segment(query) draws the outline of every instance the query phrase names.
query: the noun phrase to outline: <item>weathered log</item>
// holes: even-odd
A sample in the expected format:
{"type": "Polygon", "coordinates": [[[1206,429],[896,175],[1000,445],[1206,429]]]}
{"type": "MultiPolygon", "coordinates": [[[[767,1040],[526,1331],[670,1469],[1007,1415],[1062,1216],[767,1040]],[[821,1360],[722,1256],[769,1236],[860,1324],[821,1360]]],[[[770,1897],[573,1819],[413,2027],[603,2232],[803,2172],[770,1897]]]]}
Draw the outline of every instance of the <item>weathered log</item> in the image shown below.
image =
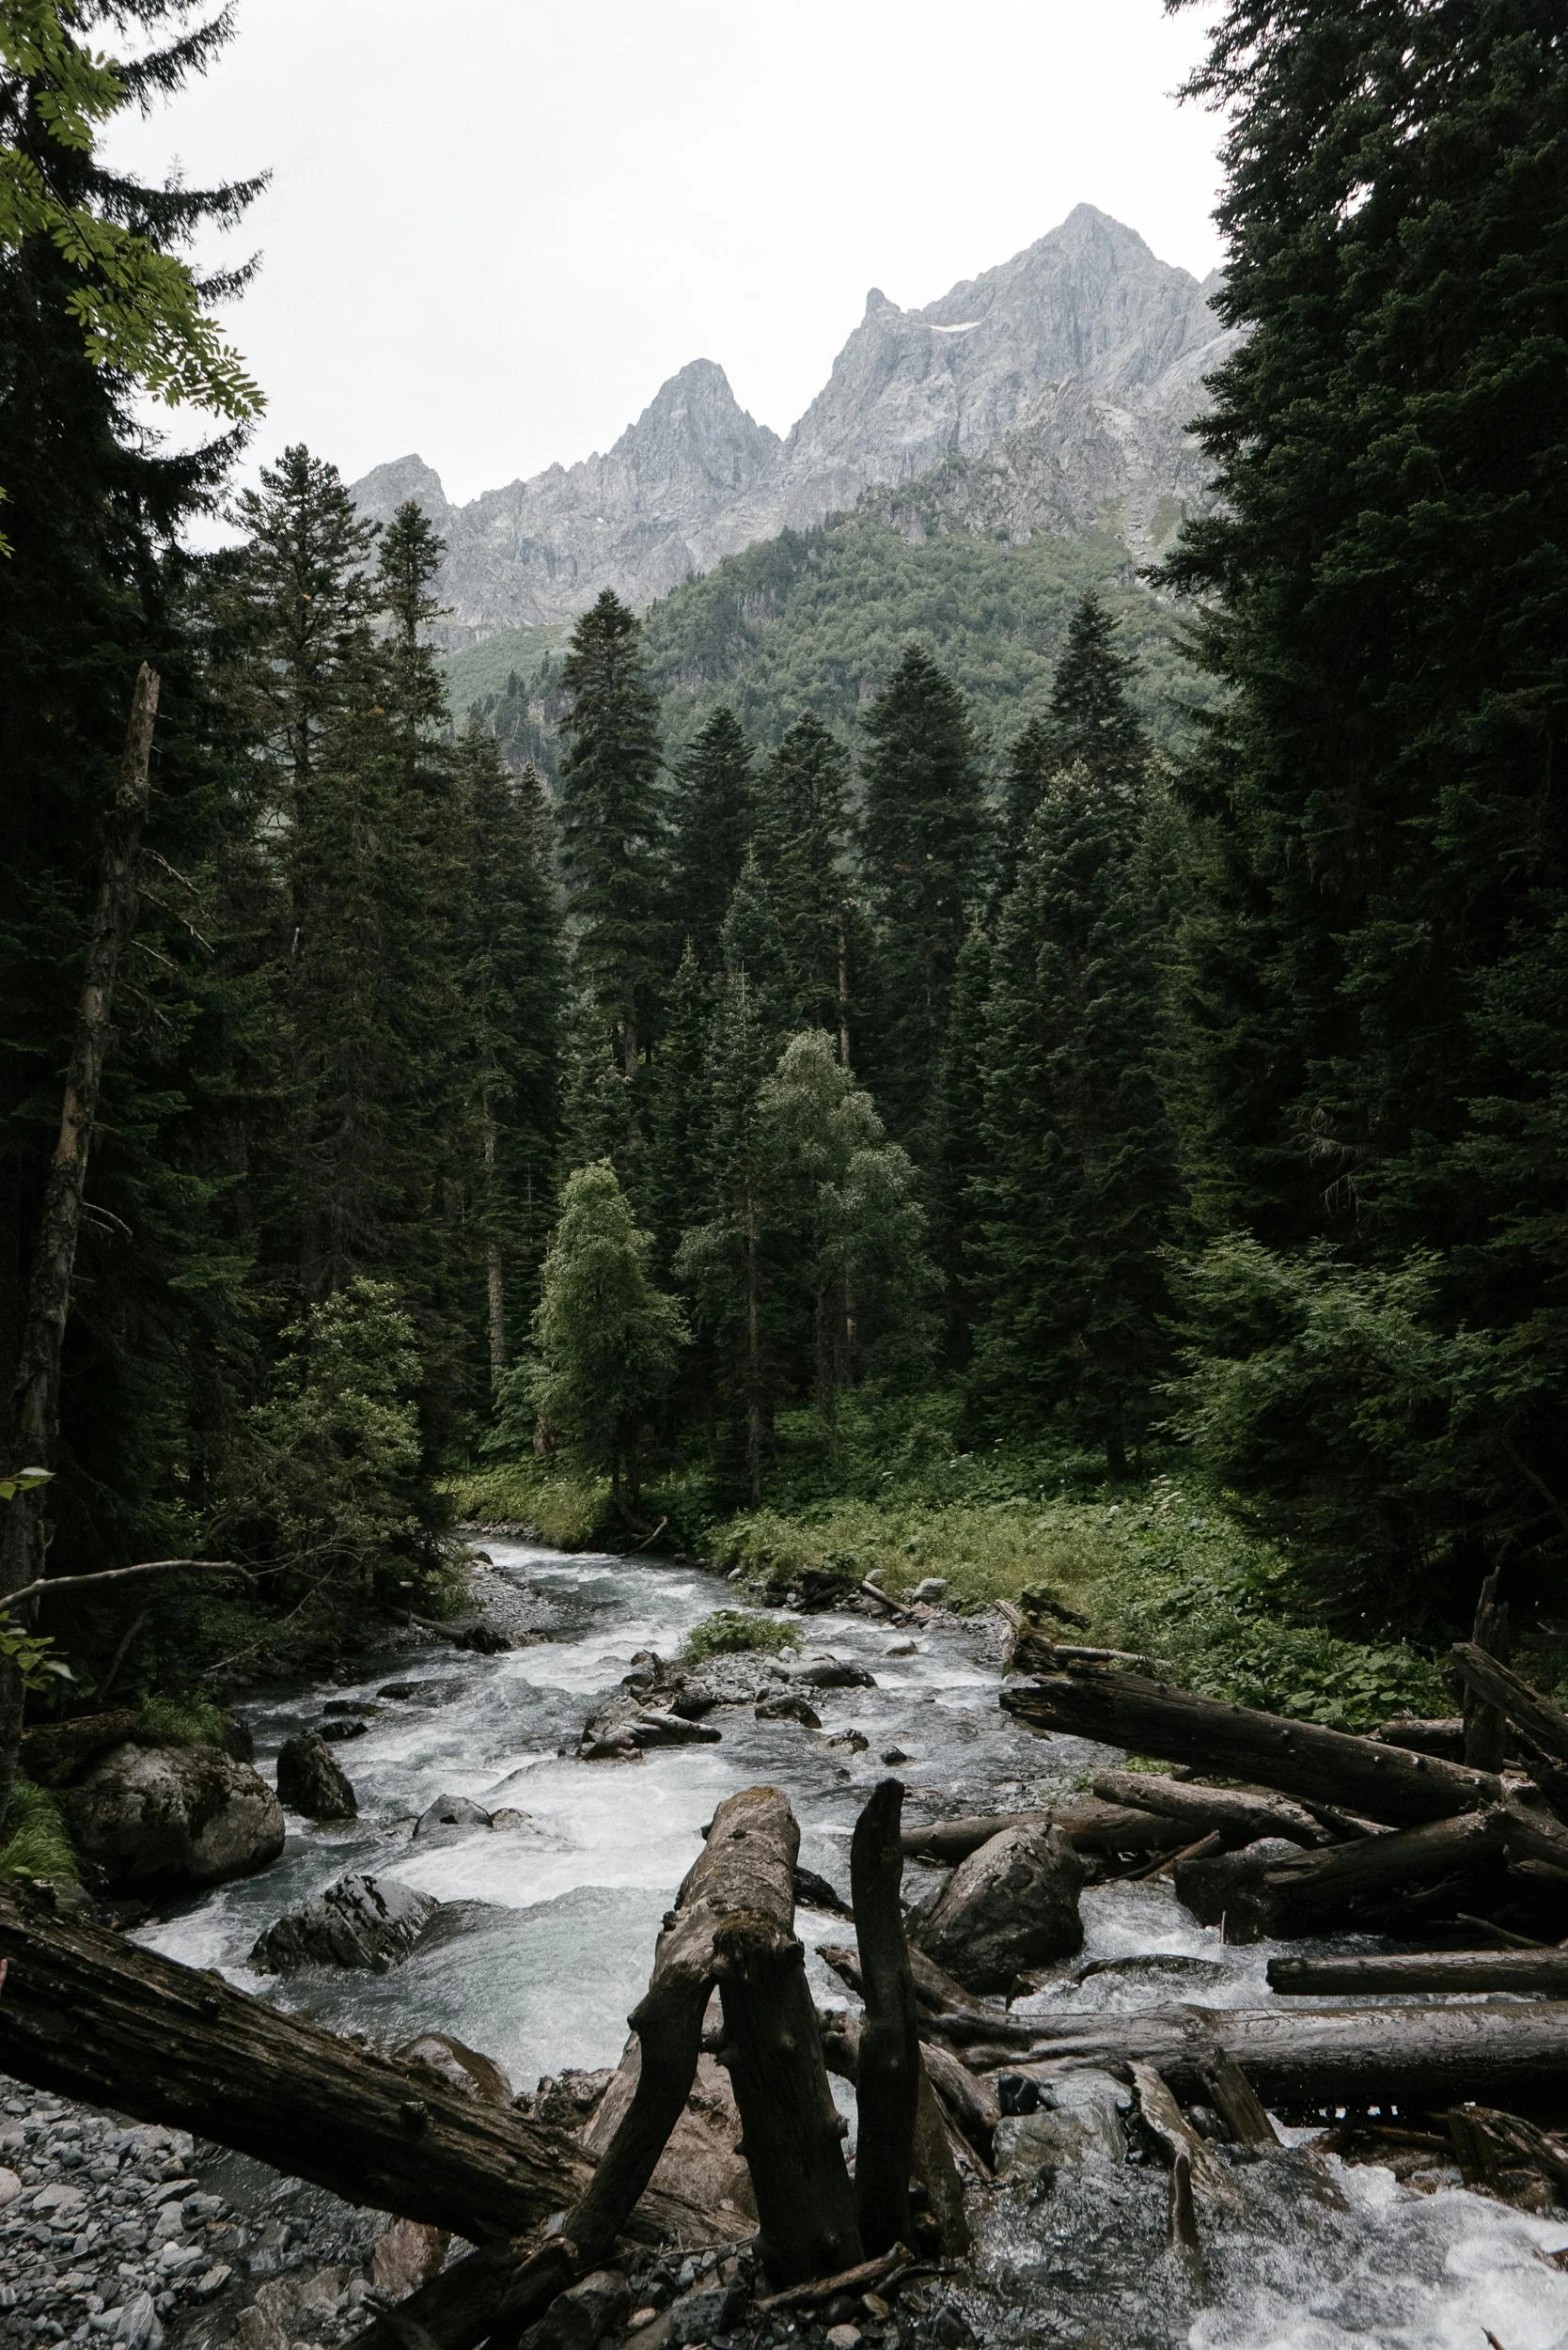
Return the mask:
{"type": "Polygon", "coordinates": [[[861,1812],[851,1842],[851,1887],[865,2008],[859,2055],[856,2197],[862,2247],[873,2258],[909,2236],[909,2186],[919,2098],[920,2068],[916,1999],[900,1899],[902,1865],[899,1830],[904,1788],[895,1778],[882,1781],[861,1812]]]}
{"type": "Polygon", "coordinates": [[[1054,1826],[1060,1828],[1077,1851],[1098,1853],[1172,1850],[1183,1840],[1170,1818],[1120,1802],[1082,1801],[1075,1804],[990,1815],[970,1815],[903,1831],[905,1857],[927,1859],[943,1865],[957,1865],[997,1834],[1014,1827],[1054,1826]]]}
{"type": "Polygon", "coordinates": [[[1242,1844],[1267,1836],[1280,1836],[1306,1847],[1319,1847],[1332,1839],[1310,1812],[1286,1798],[1263,1790],[1225,1789],[1143,1773],[1108,1771],[1095,1774],[1094,1793],[1109,1803],[1139,1807],[1170,1819],[1191,1834],[1217,1829],[1229,1844],[1242,1844]]]}
{"type": "Polygon", "coordinates": [[[206,2136],[359,2203],[370,2203],[468,2236],[513,2236],[570,2202],[588,2178],[581,2156],[558,2134],[467,2097],[430,2066],[386,2058],[232,1987],[219,1974],[195,1971],[78,1917],[58,1915],[44,1897],[24,1891],[0,1896],[0,1955],[8,1966],[0,2010],[0,2071],[52,2092],[206,2136]]]}
{"type": "Polygon", "coordinates": [[[1392,1744],[1457,1762],[1464,1761],[1465,1726],[1463,1717],[1422,1718],[1414,1717],[1396,1717],[1380,1725],[1373,1735],[1379,1742],[1392,1744]]]}
{"type": "MultiPolygon", "coordinates": [[[[955,2142],[974,2160],[969,2140],[956,2129],[935,2092],[926,2058],[946,2052],[916,2048],[917,2100],[907,2203],[919,2209],[918,2235],[944,2257],[960,2256],[969,2250],[970,2236],[962,2183],[954,2156],[955,2142]]],[[[860,2087],[866,2019],[860,2014],[836,2011],[817,2011],[824,2055],[829,2070],[860,2087]]],[[[980,2085],[949,2057],[947,2061],[978,2090],[980,2085]]],[[[864,2103],[857,2168],[864,2159],[864,2103]]]]}
{"type": "Polygon", "coordinates": [[[1155,2063],[1179,2095],[1202,2096],[1214,2055],[1223,2050],[1239,2064],[1267,2106],[1398,2105],[1433,2109],[1475,2098],[1525,2112],[1560,2113],[1568,2087],[1568,2001],[1532,2005],[1233,2010],[1174,2007],[1128,2015],[1061,2018],[1039,2034],[1025,2059],[1003,2050],[996,2065],[1036,2071],[1043,2065],[1127,2066],[1134,2060],[1155,2063]]]}
{"type": "Polygon", "coordinates": [[[773,1917],[787,1928],[793,1914],[793,1874],[800,1836],[786,1797],[771,1788],[753,1788],[729,1798],[716,1813],[656,1946],[649,1988],[629,2020],[638,2040],[639,2064],[631,2100],[584,2191],[543,2248],[525,2239],[465,2256],[358,2335],[351,2350],[467,2349],[486,2338],[502,2350],[564,2290],[605,2258],[647,2187],[696,2078],[704,2016],[716,1974],[715,1933],[731,1914],[773,1917]]]}
{"type": "Polygon", "coordinates": [[[1228,2052],[1220,2051],[1206,2075],[1208,2098],[1236,2142],[1247,2144],[1279,2145],[1278,2133],[1247,2075],[1228,2052]]]}
{"type": "Polygon", "coordinates": [[[760,1911],[743,1911],[724,1919],[715,1936],[727,2062],[744,2129],[743,2145],[759,2214],[758,2246],[769,2279],[778,2289],[849,2267],[862,2257],[854,2191],[843,2156],[844,2123],[832,2101],[801,1946],[794,1934],[760,1911]]]}
{"type": "Polygon", "coordinates": [[[938,2042],[926,2040],[921,2052],[929,2081],[969,2146],[989,2165],[992,2158],[994,2128],[1001,2115],[995,2091],[985,2077],[971,2072],[952,2052],[938,2042]]]}
{"type": "Polygon", "coordinates": [[[1512,2114],[1475,2106],[1453,2108],[1445,2117],[1451,2143],[1467,2185],[1481,2186],[1530,2208],[1537,2199],[1521,2189],[1537,2185],[1555,2202],[1568,2202],[1568,2144],[1512,2114]]]}
{"type": "Polygon", "coordinates": [[[1501,1785],[1497,1777],[1337,1730],[1228,1704],[1127,1673],[1054,1676],[1001,1691],[1001,1705],[1031,1728],[1048,1734],[1061,1732],[1249,1777],[1305,1801],[1340,1806],[1374,1820],[1406,1825],[1477,1810],[1500,1799],[1501,1785]]]}
{"type": "Polygon", "coordinates": [[[1568,1997],[1568,1948],[1538,1952],[1519,1950],[1452,1951],[1320,1958],[1278,1958],[1268,1962],[1268,1981],[1272,1991],[1291,1996],[1506,1992],[1568,1997]]]}
{"type": "Polygon", "coordinates": [[[1241,1944],[1273,1935],[1299,1934],[1381,1902],[1411,1886],[1435,1880],[1484,1862],[1501,1848],[1505,1826],[1501,1809],[1469,1813],[1311,1853],[1279,1854],[1275,1839],[1256,1847],[1259,1862],[1252,1864],[1246,1851],[1177,1865],[1174,1878],[1177,1896],[1202,1924],[1225,1924],[1226,1939],[1241,1944]]]}
{"type": "Polygon", "coordinates": [[[1474,1643],[1456,1643],[1451,1651],[1468,1690],[1503,1714],[1535,1746],[1557,1761],[1568,1761],[1568,1716],[1549,1700],[1541,1696],[1508,1667],[1474,1643]]]}
{"type": "MultiPolygon", "coordinates": [[[[983,2003],[906,1938],[906,1945],[918,2006],[933,2013],[972,2010],[983,2003]]],[[[817,1954],[863,2000],[865,1991],[858,1952],[845,1946],[821,1944],[817,1954]]],[[[998,2006],[996,2014],[1002,2017],[1006,2012],[998,2006]]]]}
{"type": "Polygon", "coordinates": [[[1196,2199],[1200,2191],[1220,2205],[1233,2208],[1238,2198],[1228,2173],[1187,2120],[1157,2066],[1136,2059],[1129,2067],[1142,2118],[1164,2153],[1171,2175],[1168,2229],[1170,2247],[1184,2265],[1195,2292],[1201,2294],[1204,2282],[1203,2261],[1196,2214],[1196,2199]]]}
{"type": "MultiPolygon", "coordinates": [[[[1507,1740],[1507,1723],[1504,1711],[1467,1683],[1463,1709],[1464,1735],[1464,1761],[1472,1767],[1498,1773],[1502,1768],[1507,1740]]],[[[1483,1579],[1470,1644],[1506,1668],[1511,1660],[1509,1608],[1499,1597],[1500,1574],[1495,1570],[1483,1579]]]]}

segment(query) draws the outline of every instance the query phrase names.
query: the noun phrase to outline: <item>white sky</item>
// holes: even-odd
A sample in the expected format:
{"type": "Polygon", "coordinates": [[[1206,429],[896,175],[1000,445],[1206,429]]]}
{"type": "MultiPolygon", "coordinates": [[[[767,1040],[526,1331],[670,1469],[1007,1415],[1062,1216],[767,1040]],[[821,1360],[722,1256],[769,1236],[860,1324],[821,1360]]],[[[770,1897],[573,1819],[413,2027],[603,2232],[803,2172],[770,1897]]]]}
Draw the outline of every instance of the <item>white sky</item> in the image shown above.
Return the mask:
{"type": "Polygon", "coordinates": [[[116,134],[110,153],[158,176],[176,157],[192,182],[272,168],[273,182],[240,239],[264,252],[262,276],[232,317],[234,335],[270,399],[257,453],[303,438],[349,477],[417,449],[457,499],[608,446],[669,374],[699,355],[722,363],[742,404],[782,433],[820,387],[872,284],[912,307],[1013,254],[1087,200],[1137,229],[1160,256],[1202,275],[1215,264],[1216,122],[1172,93],[1202,49],[1204,11],[1168,21],[1155,0],[501,0],[240,0],[239,35],[219,66],[172,107],[116,134]]]}

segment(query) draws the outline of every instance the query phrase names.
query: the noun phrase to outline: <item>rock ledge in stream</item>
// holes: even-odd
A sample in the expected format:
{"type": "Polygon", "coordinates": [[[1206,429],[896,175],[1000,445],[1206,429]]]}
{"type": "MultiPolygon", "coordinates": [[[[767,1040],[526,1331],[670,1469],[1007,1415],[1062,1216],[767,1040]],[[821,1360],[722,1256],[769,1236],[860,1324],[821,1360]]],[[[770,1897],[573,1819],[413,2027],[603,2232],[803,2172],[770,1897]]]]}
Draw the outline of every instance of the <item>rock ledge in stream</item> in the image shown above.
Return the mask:
{"type": "Polygon", "coordinates": [[[277,1761],[277,1786],[279,1801],[288,1809],[318,1822],[356,1818],[357,1804],[353,1787],[322,1737],[314,1731],[304,1731],[288,1739],[280,1749],[277,1761]]]}
{"type": "Polygon", "coordinates": [[[254,1944],[249,1961],[261,1973],[289,1974],[307,1966],[324,1964],[383,1973],[406,1956],[439,1904],[433,1898],[393,1880],[382,1880],[366,1875],[349,1875],[275,1922],[254,1944]]]}
{"type": "Polygon", "coordinates": [[[251,1767],[208,1745],[157,1747],[127,1743],[110,1749],[62,1799],[73,1839],[81,1856],[100,1870],[110,1891],[153,1895],[192,1890],[254,1872],[276,1860],[283,1848],[286,1823],[278,1799],[251,1767]]]}

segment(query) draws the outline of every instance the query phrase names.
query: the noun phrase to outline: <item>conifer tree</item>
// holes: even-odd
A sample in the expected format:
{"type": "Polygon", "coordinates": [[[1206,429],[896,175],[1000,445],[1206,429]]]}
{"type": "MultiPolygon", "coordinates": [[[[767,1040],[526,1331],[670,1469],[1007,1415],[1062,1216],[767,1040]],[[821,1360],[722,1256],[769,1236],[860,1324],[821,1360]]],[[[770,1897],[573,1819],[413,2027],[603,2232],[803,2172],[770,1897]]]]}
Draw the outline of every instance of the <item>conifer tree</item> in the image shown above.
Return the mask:
{"type": "Polygon", "coordinates": [[[848,751],[810,712],[791,725],[762,772],[757,797],[756,854],[768,880],[790,980],[785,1029],[790,1033],[807,1026],[823,1028],[838,1038],[841,1059],[848,1061],[850,1046],[850,988],[852,912],[848,875],[851,830],[848,751]]]}
{"type": "Polygon", "coordinates": [[[675,772],[670,800],[671,931],[678,953],[689,940],[701,970],[715,972],[720,962],[720,931],[752,837],[754,814],[753,754],[751,746],[732,710],[722,704],[714,711],[675,772]]]}
{"type": "Polygon", "coordinates": [[[708,1053],[718,985],[700,967],[694,943],[688,939],[676,974],[668,989],[659,1050],[649,1076],[649,1175],[650,1223],[655,1236],[656,1260],[661,1275],[670,1274],[684,1228],[702,1214],[709,1149],[708,1053]]]}
{"type": "Polygon", "coordinates": [[[585,990],[595,1003],[628,1083],[633,1085],[651,1033],[658,984],[668,966],[658,703],[644,671],[639,622],[608,588],[576,625],[559,681],[569,701],[561,727],[570,744],[561,764],[559,810],[562,861],[577,939],[577,970],[585,990]]]}
{"type": "Polygon", "coordinates": [[[611,1166],[602,1161],[576,1171],[564,1186],[558,1223],[546,1257],[534,1323],[535,1359],[528,1373],[529,1390],[545,1428],[564,1440],[585,1465],[610,1475],[615,1502],[623,1511],[637,1507],[650,1428],[668,1392],[687,1333],[678,1305],[656,1288],[649,1274],[650,1238],[637,1225],[611,1166]]]}
{"type": "Polygon", "coordinates": [[[520,1328],[532,1310],[531,1292],[547,1235],[559,1138],[564,974],[558,894],[551,875],[551,830],[541,782],[533,768],[509,777],[492,734],[470,727],[458,744],[456,786],[463,829],[462,926],[458,980],[466,1035],[472,1205],[467,1222],[470,1253],[482,1253],[491,1385],[497,1383],[508,1361],[509,1324],[520,1328]]]}
{"type": "Polygon", "coordinates": [[[1155,1073],[1160,1004],[1152,919],[1138,880],[1141,798],[1079,766],[1058,774],[1036,814],[994,949],[984,1043],[984,1167],[970,1190],[976,1224],[972,1283],[983,1305],[971,1385],[982,1415],[996,1428],[1028,1429],[1059,1409],[1079,1436],[1104,1446],[1111,1475],[1121,1476],[1148,1420],[1150,1389],[1164,1361],[1162,1251],[1177,1196],[1173,1145],[1155,1073]]]}
{"type": "Polygon", "coordinates": [[[1049,715],[1026,726],[1013,746],[1005,784],[997,901],[999,905],[1013,886],[1027,831],[1052,776],[1061,769],[1080,764],[1091,777],[1134,791],[1146,774],[1151,748],[1130,696],[1136,662],[1115,643],[1116,623],[1096,591],[1087,589],[1074,609],[1053,681],[1049,715]]]}
{"type": "Polygon", "coordinates": [[[956,1369],[969,1361],[976,1308],[972,1277],[971,1226],[976,1185],[986,1171],[985,1108],[985,1050],[992,969],[992,940],[978,925],[965,941],[955,972],[947,1036],[937,1078],[930,1185],[933,1252],[945,1282],[947,1303],[947,1357],[956,1369]]]}
{"type": "Polygon", "coordinates": [[[746,977],[751,1016],[779,1050],[796,1017],[799,992],[799,975],[785,931],[780,887],[753,845],[748,854],[725,915],[720,941],[725,974],[746,977]]]}
{"type": "Polygon", "coordinates": [[[926,652],[912,642],[864,722],[869,746],[862,759],[865,793],[862,841],[864,870],[876,920],[876,998],[869,1052],[863,1058],[892,1131],[921,1161],[929,1154],[932,1090],[947,1028],[953,972],[988,865],[988,826],[977,746],[962,695],[926,652]]]}

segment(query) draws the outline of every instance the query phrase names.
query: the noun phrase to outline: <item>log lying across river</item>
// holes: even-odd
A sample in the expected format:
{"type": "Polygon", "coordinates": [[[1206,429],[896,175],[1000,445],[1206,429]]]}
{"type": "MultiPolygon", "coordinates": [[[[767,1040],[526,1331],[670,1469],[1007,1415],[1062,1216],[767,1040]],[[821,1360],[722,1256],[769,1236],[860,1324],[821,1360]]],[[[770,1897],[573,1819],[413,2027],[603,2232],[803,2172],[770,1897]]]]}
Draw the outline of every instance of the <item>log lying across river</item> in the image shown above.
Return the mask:
{"type": "Polygon", "coordinates": [[[1456,1815],[1499,1803],[1504,1789],[1496,1775],[1355,1735],[1210,1699],[1127,1672],[1097,1671],[1049,1675],[1003,1688],[1001,1705],[1033,1730],[1068,1734],[1256,1780],[1300,1799],[1403,1827],[1456,1815]]]}
{"type": "Polygon", "coordinates": [[[191,1969],[76,1916],[58,1914],[47,1898],[24,1891],[0,1895],[0,2071],[54,2093],[216,2140],[341,2196],[474,2238],[508,2237],[535,2226],[577,2198],[589,2176],[581,2155],[563,2135],[465,2095],[428,2066],[385,2057],[232,1987],[218,1974],[191,1969]]]}
{"type": "Polygon", "coordinates": [[[1568,1948],[1540,1950],[1498,1950],[1381,1954],[1338,1957],[1279,1958],[1268,1961],[1268,1985],[1277,1993],[1299,1996],[1509,1992],[1568,1997],[1568,1948]]]}
{"type": "Polygon", "coordinates": [[[1568,2001],[1521,2005],[1310,2010],[1169,2008],[1128,2015],[1053,2019],[1024,2053],[1009,2049],[992,2069],[1153,2062],[1178,2093],[1200,2096],[1218,2055],[1233,2058],[1269,2107],[1397,2106],[1437,2110],[1472,2099],[1526,2113],[1560,2114],[1568,2094],[1568,2001]]]}

